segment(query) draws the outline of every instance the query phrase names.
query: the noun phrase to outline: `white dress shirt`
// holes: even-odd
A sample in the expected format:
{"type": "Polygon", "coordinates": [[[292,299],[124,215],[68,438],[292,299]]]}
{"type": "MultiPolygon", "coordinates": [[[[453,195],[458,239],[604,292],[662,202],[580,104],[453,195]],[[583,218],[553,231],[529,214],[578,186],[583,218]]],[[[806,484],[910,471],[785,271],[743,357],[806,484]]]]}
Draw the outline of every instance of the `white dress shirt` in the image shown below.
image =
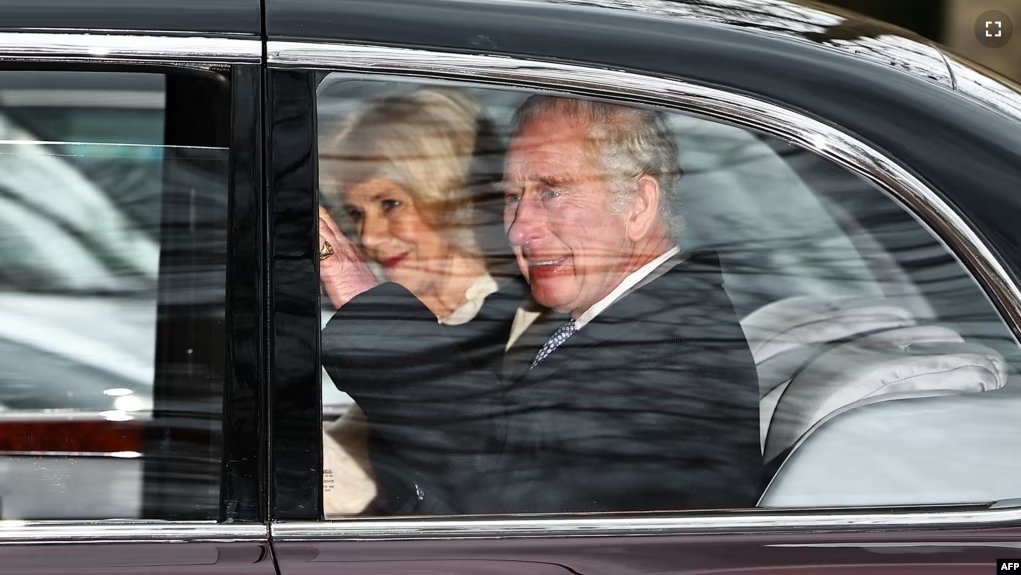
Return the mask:
{"type": "MultiPolygon", "coordinates": [[[[627,293],[666,262],[681,252],[679,246],[675,246],[630,274],[606,296],[594,304],[575,319],[576,331],[581,329],[621,297],[627,293]]],[[[537,319],[541,312],[523,307],[519,307],[516,312],[506,349],[509,349],[531,324],[537,319]]]]}
{"type": "Polygon", "coordinates": [[[576,318],[575,323],[576,330],[581,330],[584,326],[653,272],[671,258],[680,253],[680,248],[675,246],[669,250],[625,277],[623,281],[606,296],[597,302],[576,318]]]}

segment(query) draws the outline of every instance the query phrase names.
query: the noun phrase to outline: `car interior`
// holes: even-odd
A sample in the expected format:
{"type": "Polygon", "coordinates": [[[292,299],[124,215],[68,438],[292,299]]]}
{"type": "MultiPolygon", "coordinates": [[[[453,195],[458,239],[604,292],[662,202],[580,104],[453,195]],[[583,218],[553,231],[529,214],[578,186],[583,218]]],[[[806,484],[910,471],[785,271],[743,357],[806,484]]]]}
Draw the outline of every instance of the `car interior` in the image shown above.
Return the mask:
{"type": "Polygon", "coordinates": [[[759,502],[762,507],[811,507],[994,502],[1017,493],[1017,480],[997,471],[1021,445],[1009,433],[1010,416],[1021,404],[1017,375],[1018,344],[981,288],[938,237],[897,202],[867,182],[803,149],[716,123],[700,122],[702,129],[725,141],[759,140],[760,146],[748,142],[745,157],[756,157],[751,168],[739,161],[701,171],[699,152],[684,157],[684,149],[707,149],[705,138],[686,142],[692,130],[678,129],[682,161],[696,169],[686,193],[700,198],[689,219],[689,242],[720,251],[727,288],[737,308],[759,372],[761,438],[766,469],[772,479],[759,502]],[[722,225],[736,210],[748,217],[722,225]],[[924,477],[926,490],[916,488],[924,477]]]}
{"type": "MultiPolygon", "coordinates": [[[[686,221],[678,243],[689,250],[710,249],[720,254],[727,290],[738,313],[759,371],[761,443],[769,483],[759,505],[765,507],[865,506],[898,503],[952,503],[996,501],[1018,491],[1017,481],[994,471],[1021,448],[1021,439],[1011,436],[1007,416],[1021,407],[1018,345],[982,289],[934,232],[888,195],[856,175],[804,149],[746,129],[681,114],[671,114],[683,167],[681,210],[686,221]],[[922,477],[938,487],[935,491],[915,488],[922,477]]],[[[319,87],[320,133],[367,98],[416,86],[407,82],[382,82],[331,75],[319,87]]],[[[497,126],[506,126],[525,93],[466,87],[486,108],[497,126]]],[[[326,420],[341,414],[349,401],[323,374],[323,401],[326,420]]],[[[324,307],[324,323],[332,312],[324,307]]]]}

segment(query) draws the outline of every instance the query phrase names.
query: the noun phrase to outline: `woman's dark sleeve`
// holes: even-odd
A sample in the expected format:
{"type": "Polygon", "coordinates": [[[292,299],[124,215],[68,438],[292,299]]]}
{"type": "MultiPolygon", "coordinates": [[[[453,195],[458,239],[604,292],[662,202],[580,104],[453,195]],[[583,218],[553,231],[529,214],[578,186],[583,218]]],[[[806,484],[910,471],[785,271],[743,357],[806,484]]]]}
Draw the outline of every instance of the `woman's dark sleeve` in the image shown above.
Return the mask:
{"type": "MultiPolygon", "coordinates": [[[[354,298],[335,313],[322,332],[322,361],[324,367],[339,389],[351,395],[367,414],[381,407],[389,411],[408,408],[417,411],[417,418],[441,418],[448,415],[437,412],[427,413],[415,406],[420,403],[433,405],[477,399],[479,389],[486,386],[471,383],[474,378],[493,379],[494,373],[479,373],[465,352],[454,330],[438,323],[434,314],[407,289],[395,283],[385,283],[354,298]]],[[[449,406],[439,411],[450,412],[449,406]]]]}
{"type": "Polygon", "coordinates": [[[384,495],[375,505],[382,514],[446,514],[458,511],[457,495],[464,489],[466,474],[458,470],[473,468],[476,455],[485,451],[494,420],[491,416],[498,402],[493,381],[497,374],[471,361],[470,341],[462,341],[466,332],[439,324],[435,316],[405,288],[388,282],[358,296],[337,311],[322,332],[322,364],[339,389],[348,393],[365,413],[370,427],[370,456],[384,495]]]}

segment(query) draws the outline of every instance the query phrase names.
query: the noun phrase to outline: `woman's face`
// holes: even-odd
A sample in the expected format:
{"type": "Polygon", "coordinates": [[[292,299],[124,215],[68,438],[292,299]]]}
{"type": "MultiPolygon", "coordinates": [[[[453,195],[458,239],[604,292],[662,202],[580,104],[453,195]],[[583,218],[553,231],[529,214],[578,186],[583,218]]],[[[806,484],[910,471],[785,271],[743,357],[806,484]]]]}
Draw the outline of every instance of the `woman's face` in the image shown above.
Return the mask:
{"type": "Polygon", "coordinates": [[[352,187],[344,197],[345,207],[352,222],[366,256],[380,264],[389,280],[400,284],[419,297],[439,288],[452,251],[450,243],[441,233],[429,226],[417,208],[411,195],[401,186],[385,179],[372,179],[352,187]]]}

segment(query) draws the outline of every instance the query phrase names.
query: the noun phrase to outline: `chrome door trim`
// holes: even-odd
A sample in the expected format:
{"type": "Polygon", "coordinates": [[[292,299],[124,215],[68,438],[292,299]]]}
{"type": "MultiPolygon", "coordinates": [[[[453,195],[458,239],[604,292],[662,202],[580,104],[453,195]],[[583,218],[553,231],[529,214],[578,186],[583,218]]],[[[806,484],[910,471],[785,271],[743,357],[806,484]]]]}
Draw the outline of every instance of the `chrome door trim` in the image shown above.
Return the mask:
{"type": "Polygon", "coordinates": [[[142,458],[143,454],[136,451],[94,452],[52,451],[14,451],[0,450],[0,458],[11,458],[15,457],[30,458],[57,458],[61,459],[74,458],[102,458],[125,459],[129,460],[142,458]]]}
{"type": "Polygon", "coordinates": [[[218,63],[260,63],[262,59],[262,43],[257,39],[251,40],[228,38],[183,37],[128,35],[101,33],[43,33],[1,32],[0,37],[0,60],[119,61],[150,63],[185,62],[218,63]]]}
{"type": "MultiPolygon", "coordinates": [[[[871,146],[833,126],[781,106],[752,97],[676,79],[582,65],[504,57],[349,44],[322,44],[273,41],[267,43],[267,62],[274,67],[316,69],[482,83],[648,104],[697,114],[772,134],[824,157],[875,184],[920,217],[974,273],[1006,315],[1004,319],[1016,338],[1021,336],[1021,290],[1012,281],[1002,263],[968,222],[922,181],[871,146]]],[[[932,506],[930,511],[892,509],[887,511],[766,509],[697,515],[689,514],[609,515],[562,518],[537,516],[495,519],[465,517],[433,520],[401,518],[368,520],[357,518],[339,522],[282,522],[271,525],[272,537],[299,540],[336,539],[401,539],[475,537],[616,535],[660,535],[674,533],[711,533],[755,531],[854,530],[1021,525],[1021,509],[994,509],[948,510],[947,506],[932,506]]]]}
{"type": "Polygon", "coordinates": [[[762,510],[729,512],[713,515],[669,516],[661,513],[646,514],[558,517],[526,516],[491,519],[471,517],[426,519],[365,519],[355,518],[339,521],[309,522],[276,522],[271,525],[271,537],[276,540],[304,541],[341,540],[404,540],[423,539],[540,537],[618,536],[768,532],[803,532],[872,531],[927,528],[962,528],[1011,526],[1021,522],[1021,510],[923,511],[900,512],[842,513],[830,509],[822,512],[762,510]]]}
{"type": "Polygon", "coordinates": [[[938,236],[950,244],[951,251],[966,261],[1008,316],[1007,324],[1016,337],[1021,337],[1021,291],[1010,279],[1002,263],[969,224],[929,187],[895,162],[867,144],[836,128],[802,114],[756,98],[675,79],[582,65],[504,57],[349,44],[323,44],[271,41],[266,44],[269,65],[451,79],[550,90],[572,94],[651,104],[699,114],[775,135],[829,159],[879,186],[908,207],[938,232],[938,236]]]}
{"type": "Polygon", "coordinates": [[[261,524],[224,524],[212,522],[104,521],[36,521],[0,520],[0,544],[69,543],[148,542],[225,542],[263,540],[268,540],[268,528],[261,524]]]}

